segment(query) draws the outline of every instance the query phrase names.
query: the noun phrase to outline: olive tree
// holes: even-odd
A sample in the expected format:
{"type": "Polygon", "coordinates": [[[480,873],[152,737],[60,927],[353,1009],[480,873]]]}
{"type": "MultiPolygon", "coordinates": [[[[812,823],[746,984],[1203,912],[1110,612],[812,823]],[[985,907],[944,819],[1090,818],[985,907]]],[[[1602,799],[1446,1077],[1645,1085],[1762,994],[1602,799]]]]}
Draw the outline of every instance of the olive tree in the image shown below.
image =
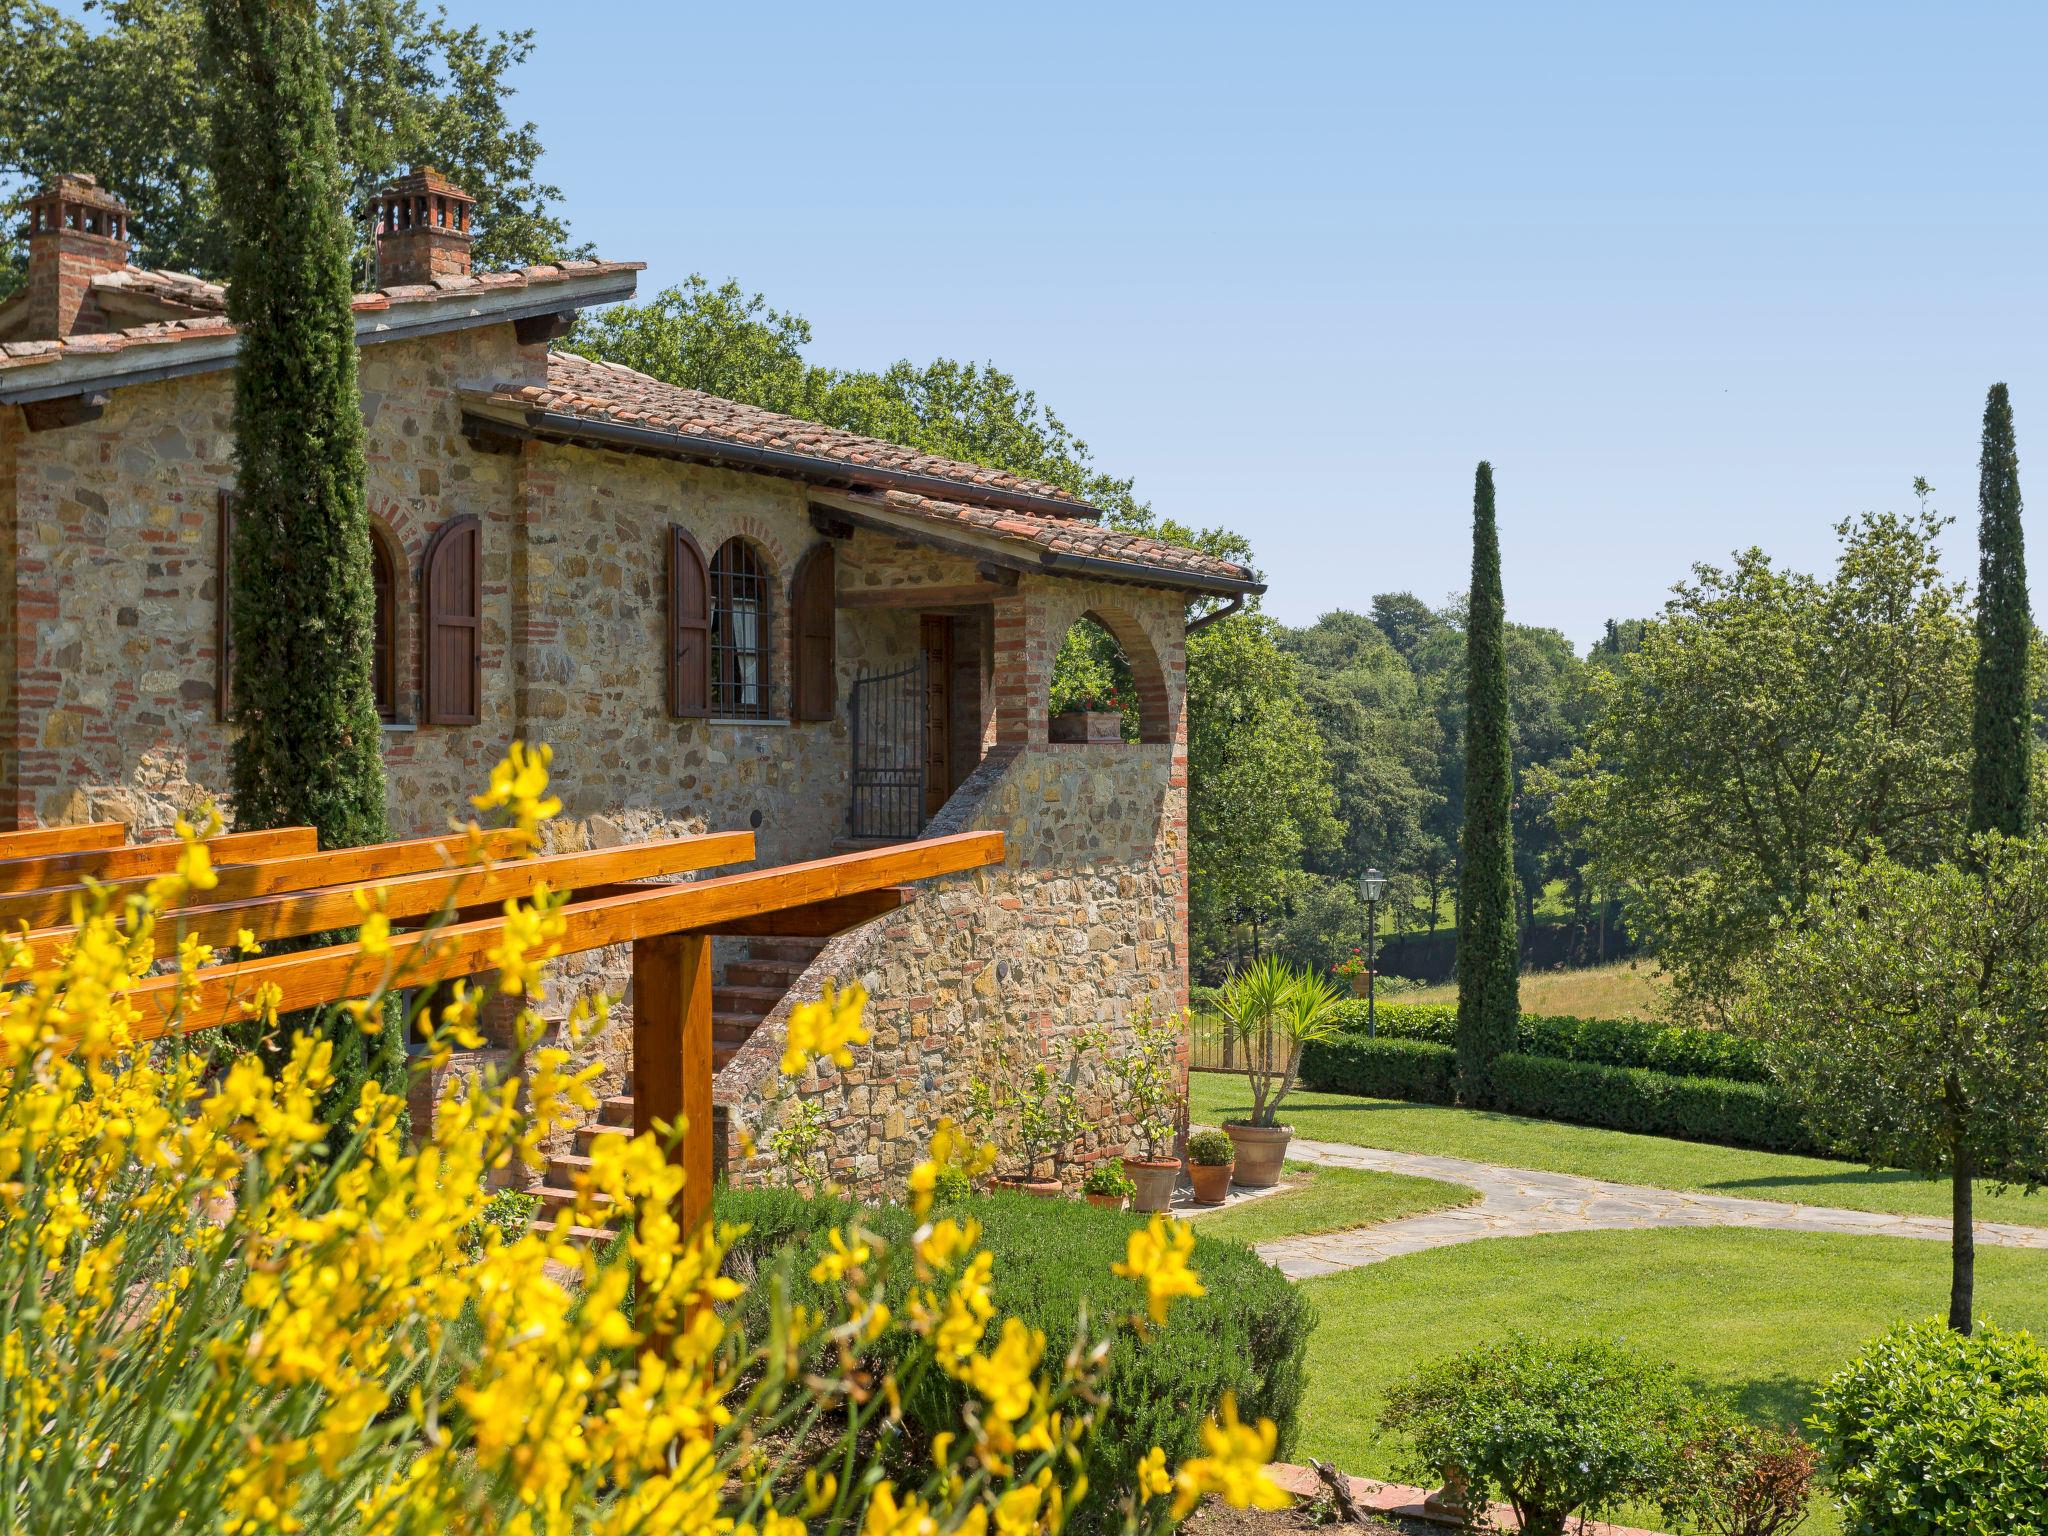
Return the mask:
{"type": "Polygon", "coordinates": [[[1949,1324],[1959,1332],[1970,1332],[1974,1283],[1973,1180],[2033,1190],[2048,1182],[2048,844],[2006,839],[1994,832],[1970,840],[1966,867],[1946,862],[1918,871],[1887,858],[1837,868],[1795,925],[1784,925],[1768,953],[1748,966],[1736,1022],[1762,1040],[1772,1069],[1822,1138],[1876,1166],[1902,1167],[1952,1181],[1953,1258],[1949,1324]]]}

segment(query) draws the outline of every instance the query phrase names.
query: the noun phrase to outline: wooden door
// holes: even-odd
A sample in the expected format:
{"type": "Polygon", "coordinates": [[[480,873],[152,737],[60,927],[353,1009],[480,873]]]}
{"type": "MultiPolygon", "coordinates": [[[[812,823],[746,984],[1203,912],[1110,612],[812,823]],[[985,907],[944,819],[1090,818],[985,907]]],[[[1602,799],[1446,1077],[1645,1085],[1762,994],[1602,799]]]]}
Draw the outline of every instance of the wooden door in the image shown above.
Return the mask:
{"type": "Polygon", "coordinates": [[[943,615],[922,615],[920,623],[925,695],[924,785],[924,813],[927,821],[943,807],[954,786],[951,780],[951,720],[950,707],[953,664],[953,620],[943,615]]]}

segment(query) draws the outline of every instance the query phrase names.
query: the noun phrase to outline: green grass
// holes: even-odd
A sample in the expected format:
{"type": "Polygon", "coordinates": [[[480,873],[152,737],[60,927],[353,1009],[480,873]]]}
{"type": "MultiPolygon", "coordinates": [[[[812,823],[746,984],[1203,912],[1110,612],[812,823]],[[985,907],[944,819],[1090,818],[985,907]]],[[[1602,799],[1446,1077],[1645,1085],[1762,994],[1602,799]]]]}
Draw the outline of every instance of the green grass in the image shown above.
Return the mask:
{"type": "MultiPolygon", "coordinates": [[[[1401,1458],[1401,1442],[1377,1427],[1387,1388],[1428,1360],[1511,1330],[1561,1337],[1594,1335],[1622,1342],[1699,1383],[1729,1393],[1742,1412],[1761,1421],[1795,1425],[1810,1411],[1813,1392],[1867,1339],[1897,1320],[1946,1313],[1949,1254],[1946,1244],[1894,1238],[1705,1229],[1560,1235],[1490,1240],[1430,1251],[1303,1284],[1320,1317],[1311,1339],[1298,1460],[1322,1456],[1354,1474],[1418,1480],[1401,1458]]],[[[1977,1258],[1977,1311],[2005,1325],[2048,1332],[2048,1253],[1980,1247],[1977,1258]]],[[[1805,1532],[1812,1536],[1839,1529],[1822,1500],[1805,1532]]],[[[1651,1511],[1637,1510],[1634,1523],[1658,1527],[1651,1511]]]]}
{"type": "Polygon", "coordinates": [[[1284,1183],[1300,1186],[1200,1216],[1194,1229],[1202,1235],[1255,1244],[1285,1237],[1332,1232],[1473,1202],[1478,1194],[1466,1187],[1432,1179],[1354,1169],[1324,1168],[1291,1162],[1286,1165],[1284,1183]]]}
{"type": "MultiPolygon", "coordinates": [[[[1857,1164],[1739,1149],[1469,1110],[1321,1093],[1297,1092],[1286,1100],[1282,1117],[1301,1137],[1392,1150],[1434,1154],[1663,1188],[1873,1211],[1945,1217],[1950,1213],[1947,1184],[1899,1172],[1874,1173],[1857,1164]]],[[[1248,1095],[1241,1076],[1205,1072],[1192,1074],[1191,1113],[1197,1123],[1214,1124],[1249,1112],[1248,1095]]],[[[1980,1185],[1976,1208],[1978,1219],[2048,1226],[2048,1194],[1995,1193],[1980,1185]]]]}
{"type": "MultiPolygon", "coordinates": [[[[1658,1020],[1666,1016],[1669,1007],[1668,982],[1652,963],[1625,961],[1597,967],[1525,972],[1519,982],[1521,1007],[1524,1014],[1573,1016],[1582,1018],[1658,1020]]],[[[1446,984],[1403,991],[1389,997],[1388,1001],[1440,1004],[1456,1004],[1456,984],[1446,984]]]]}

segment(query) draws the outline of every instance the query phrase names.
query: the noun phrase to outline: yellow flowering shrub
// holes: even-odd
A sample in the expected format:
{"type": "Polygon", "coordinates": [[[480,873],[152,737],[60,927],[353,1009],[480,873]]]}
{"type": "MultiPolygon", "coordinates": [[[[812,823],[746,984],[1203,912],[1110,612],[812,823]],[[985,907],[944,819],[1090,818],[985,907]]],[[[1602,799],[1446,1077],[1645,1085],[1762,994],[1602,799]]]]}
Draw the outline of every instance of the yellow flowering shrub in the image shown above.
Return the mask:
{"type": "MultiPolygon", "coordinates": [[[[828,1529],[870,1536],[1057,1532],[1085,1491],[1084,1453],[1100,1417],[1103,1348],[1076,1347],[1048,1360],[1044,1336],[991,1304],[992,1260],[974,1223],[941,1217],[893,1244],[849,1222],[807,1274],[821,1307],[778,1287],[743,1327],[724,1262],[736,1228],[681,1232],[672,1214],[683,1175],[654,1138],[603,1137],[577,1179],[579,1221],[616,1223],[623,1237],[602,1253],[555,1232],[506,1231],[484,1218],[493,1187],[538,1165],[544,1138],[594,1112],[593,1075],[557,1046],[528,1051],[524,1078],[485,1075],[408,1138],[397,1100],[371,1080],[345,1123],[324,1127],[315,1115],[333,1071],[327,1042],[300,1035],[274,1071],[250,1055],[213,1067],[183,1039],[133,1046],[126,992],[149,968],[166,905],[213,879],[202,836],[189,826],[179,870],[118,905],[103,897],[83,911],[75,941],[53,956],[0,940],[0,1441],[6,1530],[37,1532],[657,1533],[787,1536],[828,1529]],[[909,1385],[931,1372],[959,1384],[967,1407],[914,1476],[879,1460],[909,1385]],[[911,1299],[897,1310],[882,1299],[892,1276],[911,1299]]],[[[1121,1511],[1126,1531],[1160,1530],[1208,1490],[1242,1503],[1270,1502],[1271,1426],[1243,1427],[1227,1406],[1199,1456],[1176,1470],[1151,1457],[1121,1511]]],[[[555,895],[509,907],[497,985],[525,992],[560,939],[555,895]]],[[[534,840],[553,809],[544,750],[514,752],[480,800],[534,840]]],[[[1199,1294],[1178,1233],[1163,1223],[1127,1257],[1155,1326],[1177,1295],[1199,1294]]],[[[431,1062],[476,1039],[483,989],[454,985],[409,1020],[431,1062]]],[[[839,993],[809,1019],[796,1071],[862,1043],[859,997],[839,993]]],[[[948,1127],[934,1161],[975,1161],[948,1127]]],[[[212,957],[170,945],[171,964],[192,970],[212,957]]],[[[578,1011],[570,1034],[602,1026],[602,1005],[578,1011]]]]}

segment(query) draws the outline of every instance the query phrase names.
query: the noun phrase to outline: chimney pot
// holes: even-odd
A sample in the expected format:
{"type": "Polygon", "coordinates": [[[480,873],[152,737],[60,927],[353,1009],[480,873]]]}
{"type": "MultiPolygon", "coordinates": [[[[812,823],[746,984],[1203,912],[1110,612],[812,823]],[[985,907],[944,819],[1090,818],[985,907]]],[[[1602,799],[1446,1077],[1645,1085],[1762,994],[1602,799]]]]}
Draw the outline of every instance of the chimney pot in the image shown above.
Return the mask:
{"type": "Polygon", "coordinates": [[[416,166],[372,197],[370,223],[376,246],[376,285],[381,288],[431,284],[438,277],[467,276],[471,269],[473,198],[429,166],[416,166]]]}
{"type": "Polygon", "coordinates": [[[58,339],[107,329],[105,318],[90,298],[93,276],[126,268],[129,258],[129,211],[119,198],[99,188],[96,178],[86,173],[59,173],[29,199],[27,231],[29,258],[26,288],[29,317],[23,339],[58,339]]]}

